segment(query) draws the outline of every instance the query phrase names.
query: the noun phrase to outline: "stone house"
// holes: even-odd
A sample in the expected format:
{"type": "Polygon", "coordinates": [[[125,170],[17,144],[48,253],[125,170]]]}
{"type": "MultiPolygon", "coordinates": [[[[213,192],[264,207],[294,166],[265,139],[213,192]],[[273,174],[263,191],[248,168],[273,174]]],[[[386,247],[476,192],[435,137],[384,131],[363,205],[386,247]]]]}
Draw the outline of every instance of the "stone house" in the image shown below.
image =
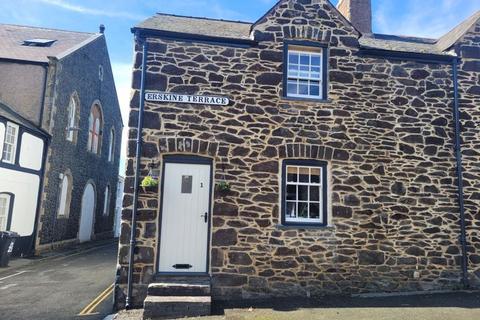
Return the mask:
{"type": "Polygon", "coordinates": [[[282,0],[254,23],[158,14],[134,27],[135,53],[132,88],[129,143],[116,299],[118,308],[145,305],[147,314],[154,315],[155,305],[170,303],[163,295],[189,295],[174,285],[178,275],[182,281],[208,283],[203,295],[219,300],[253,299],[275,297],[450,289],[479,285],[480,239],[478,146],[480,142],[479,116],[480,35],[479,12],[439,39],[432,39],[376,34],[371,30],[371,5],[369,0],[342,0],[337,8],[326,0],[282,0]],[[142,147],[137,181],[148,175],[159,176],[159,188],[152,193],[135,187],[137,122],[141,124],[142,147]],[[132,211],[135,216],[133,259],[129,260],[132,211]],[[144,108],[143,124],[138,118],[140,108],[144,108]],[[175,287],[168,293],[160,288],[175,287]]]}
{"type": "MultiPolygon", "coordinates": [[[[29,229],[21,232],[21,243],[15,249],[17,254],[28,254],[78,242],[113,236],[113,227],[122,127],[122,121],[105,38],[102,25],[99,33],[87,33],[3,24],[0,28],[0,37],[2,44],[0,51],[0,99],[25,121],[48,136],[45,156],[42,165],[38,200],[27,209],[20,207],[22,200],[18,194],[15,203],[10,203],[14,214],[28,215],[29,229]]],[[[3,156],[0,162],[0,168],[18,165],[18,159],[9,164],[3,156]]],[[[18,189],[28,190],[32,188],[27,181],[15,181],[23,184],[18,189]]],[[[0,192],[12,192],[13,185],[2,185],[0,192]]],[[[15,143],[13,149],[20,149],[20,143],[15,143]]]]}

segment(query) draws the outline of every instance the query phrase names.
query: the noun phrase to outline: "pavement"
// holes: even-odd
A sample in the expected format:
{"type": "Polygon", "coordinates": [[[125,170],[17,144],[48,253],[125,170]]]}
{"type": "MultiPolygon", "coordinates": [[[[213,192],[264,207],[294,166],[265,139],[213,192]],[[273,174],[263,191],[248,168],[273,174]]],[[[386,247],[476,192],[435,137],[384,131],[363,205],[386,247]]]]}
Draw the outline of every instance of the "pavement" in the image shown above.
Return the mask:
{"type": "MultiPolygon", "coordinates": [[[[214,315],[209,317],[193,318],[199,320],[325,320],[465,320],[480,320],[480,292],[459,291],[446,293],[371,297],[367,298],[357,297],[326,297],[321,299],[301,300],[278,299],[274,301],[255,302],[255,306],[250,306],[245,302],[227,305],[214,305],[213,310],[214,315]]],[[[123,311],[109,319],[120,320],[142,320],[142,310],[133,310],[131,311],[123,311]]]]}
{"type": "Polygon", "coordinates": [[[112,313],[113,299],[112,295],[115,276],[118,245],[116,241],[110,240],[79,245],[75,247],[45,254],[43,256],[30,259],[12,259],[9,268],[0,268],[0,320],[17,320],[24,319],[47,320],[66,319],[99,320],[112,313]]]}

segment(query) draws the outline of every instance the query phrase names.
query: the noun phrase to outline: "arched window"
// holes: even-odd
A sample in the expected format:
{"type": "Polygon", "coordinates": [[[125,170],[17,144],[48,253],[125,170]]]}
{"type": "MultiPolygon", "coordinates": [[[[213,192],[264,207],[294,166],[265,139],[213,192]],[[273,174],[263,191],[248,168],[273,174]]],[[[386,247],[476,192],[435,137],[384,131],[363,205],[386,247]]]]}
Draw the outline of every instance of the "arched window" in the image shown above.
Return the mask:
{"type": "Polygon", "coordinates": [[[78,129],[78,118],[77,114],[79,113],[79,108],[78,97],[75,92],[71,97],[70,100],[68,108],[68,117],[66,131],[66,138],[67,140],[72,142],[76,142],[77,133],[78,129]]]}
{"type": "Polygon", "coordinates": [[[104,216],[108,216],[109,214],[110,195],[110,189],[108,185],[107,186],[105,190],[104,199],[104,205],[103,214],[104,216]]]}
{"type": "Polygon", "coordinates": [[[108,157],[108,161],[110,162],[114,162],[115,143],[115,133],[113,127],[110,131],[109,149],[108,157]]]}
{"type": "Polygon", "coordinates": [[[70,174],[68,173],[64,173],[61,178],[60,189],[60,199],[58,209],[58,216],[61,217],[65,217],[69,215],[70,205],[71,200],[72,178],[70,174]]]}
{"type": "Polygon", "coordinates": [[[90,113],[89,120],[89,133],[87,149],[91,152],[95,154],[99,154],[101,149],[101,142],[103,122],[102,113],[99,104],[95,103],[92,108],[90,113]]]}
{"type": "Polygon", "coordinates": [[[11,200],[12,196],[9,194],[5,193],[0,193],[0,231],[7,231],[8,227],[8,221],[10,214],[11,204],[11,200]]]}

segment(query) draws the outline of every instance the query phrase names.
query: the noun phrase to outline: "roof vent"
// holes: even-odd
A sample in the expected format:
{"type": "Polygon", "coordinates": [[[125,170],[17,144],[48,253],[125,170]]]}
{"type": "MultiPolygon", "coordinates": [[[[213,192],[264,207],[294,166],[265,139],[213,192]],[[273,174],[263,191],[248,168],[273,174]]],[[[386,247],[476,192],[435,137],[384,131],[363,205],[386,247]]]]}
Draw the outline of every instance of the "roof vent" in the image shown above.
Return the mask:
{"type": "Polygon", "coordinates": [[[47,47],[50,47],[53,43],[57,41],[58,40],[45,39],[41,38],[38,38],[34,39],[24,40],[23,45],[26,46],[47,47]]]}

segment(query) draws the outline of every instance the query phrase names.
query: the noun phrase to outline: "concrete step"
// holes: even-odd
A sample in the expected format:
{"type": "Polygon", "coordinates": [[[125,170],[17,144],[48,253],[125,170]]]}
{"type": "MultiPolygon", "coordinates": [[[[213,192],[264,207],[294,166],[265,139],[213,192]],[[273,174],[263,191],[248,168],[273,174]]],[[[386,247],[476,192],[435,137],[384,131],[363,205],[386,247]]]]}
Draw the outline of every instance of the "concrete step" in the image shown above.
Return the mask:
{"type": "Polygon", "coordinates": [[[207,316],[211,314],[211,296],[148,296],[147,297],[144,302],[144,312],[143,319],[171,319],[189,317],[207,316]]]}
{"type": "Polygon", "coordinates": [[[147,292],[148,296],[211,296],[210,283],[197,283],[193,282],[185,283],[172,281],[172,282],[153,283],[149,284],[147,292]]]}

